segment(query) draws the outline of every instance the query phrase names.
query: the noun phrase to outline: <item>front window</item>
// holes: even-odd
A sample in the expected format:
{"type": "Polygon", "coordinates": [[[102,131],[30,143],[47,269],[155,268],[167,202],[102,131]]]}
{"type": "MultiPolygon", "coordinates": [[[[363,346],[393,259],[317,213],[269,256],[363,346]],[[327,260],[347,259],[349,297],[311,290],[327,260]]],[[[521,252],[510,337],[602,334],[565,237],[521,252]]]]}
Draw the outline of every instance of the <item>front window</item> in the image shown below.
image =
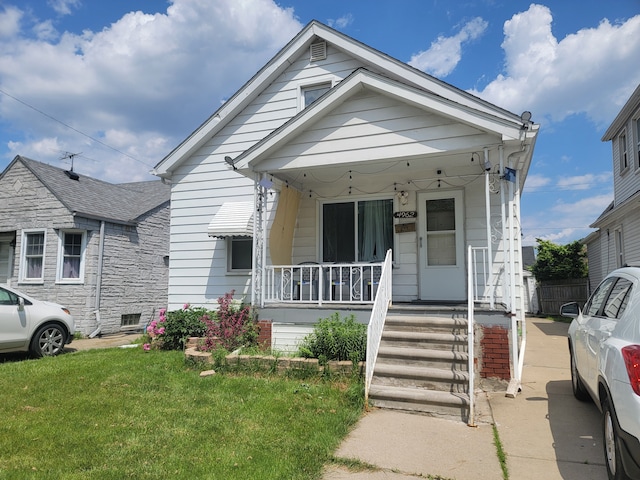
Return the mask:
{"type": "Polygon", "coordinates": [[[228,272],[246,272],[252,269],[253,238],[243,237],[229,237],[227,240],[228,255],[227,262],[228,260],[227,268],[228,272]]]}
{"type": "Polygon", "coordinates": [[[323,262],[380,262],[384,260],[387,250],[393,248],[393,199],[384,199],[382,200],[364,200],[352,202],[329,203],[323,204],[322,219],[322,251],[323,262]]]}
{"type": "Polygon", "coordinates": [[[62,232],[60,238],[57,279],[58,281],[79,283],[83,280],[84,268],[85,232],[62,232]]]}
{"type": "Polygon", "coordinates": [[[44,267],[45,245],[46,236],[44,231],[23,232],[21,255],[21,281],[32,282],[40,282],[44,280],[44,267]]]}

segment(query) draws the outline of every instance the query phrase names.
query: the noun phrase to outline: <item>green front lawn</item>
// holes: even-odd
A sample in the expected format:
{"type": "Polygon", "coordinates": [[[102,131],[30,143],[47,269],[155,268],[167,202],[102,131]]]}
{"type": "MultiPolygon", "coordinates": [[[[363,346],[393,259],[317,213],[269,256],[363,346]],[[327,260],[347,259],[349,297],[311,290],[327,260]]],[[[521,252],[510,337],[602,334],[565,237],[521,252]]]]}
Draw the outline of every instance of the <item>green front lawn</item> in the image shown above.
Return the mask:
{"type": "Polygon", "coordinates": [[[320,479],[323,465],[330,462],[338,444],[362,413],[362,386],[355,380],[294,379],[281,376],[223,374],[200,379],[198,371],[187,368],[183,352],[115,348],[65,354],[59,357],[0,363],[0,478],[15,479],[244,479],[320,479]]]}

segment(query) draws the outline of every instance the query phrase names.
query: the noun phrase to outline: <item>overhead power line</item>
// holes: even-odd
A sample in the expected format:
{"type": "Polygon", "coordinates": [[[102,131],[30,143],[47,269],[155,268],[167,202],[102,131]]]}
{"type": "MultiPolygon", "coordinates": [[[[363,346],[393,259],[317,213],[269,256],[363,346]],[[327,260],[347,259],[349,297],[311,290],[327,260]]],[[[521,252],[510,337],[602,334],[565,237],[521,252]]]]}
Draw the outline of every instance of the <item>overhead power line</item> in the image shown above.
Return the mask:
{"type": "Polygon", "coordinates": [[[89,139],[101,145],[122,155],[146,166],[151,166],[143,161],[128,154],[98,139],[75,128],[28,103],[12,95],[0,88],[0,93],[35,111],[40,114],[89,139]]]}

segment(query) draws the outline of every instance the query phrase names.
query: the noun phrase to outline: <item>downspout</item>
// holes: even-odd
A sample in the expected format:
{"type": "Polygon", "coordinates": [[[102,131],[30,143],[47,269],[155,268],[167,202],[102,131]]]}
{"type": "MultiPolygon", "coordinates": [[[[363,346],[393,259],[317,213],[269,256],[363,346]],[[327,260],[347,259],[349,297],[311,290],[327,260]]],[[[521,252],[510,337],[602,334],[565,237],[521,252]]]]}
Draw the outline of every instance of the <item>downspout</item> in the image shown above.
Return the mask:
{"type": "MultiPolygon", "coordinates": [[[[493,310],[495,306],[495,302],[493,284],[493,260],[491,234],[491,223],[490,218],[491,214],[490,187],[490,178],[489,180],[490,171],[485,168],[485,198],[486,220],[487,246],[488,265],[489,295],[490,309],[493,310]]],[[[488,150],[485,146],[484,151],[484,165],[490,165],[489,160],[488,150]]]]}
{"type": "Polygon", "coordinates": [[[89,338],[93,338],[101,333],[101,320],[100,316],[101,294],[101,289],[103,266],[105,231],[105,221],[103,220],[100,225],[100,233],[98,259],[97,272],[96,284],[95,307],[94,312],[96,316],[96,328],[89,336],[89,338]]]}

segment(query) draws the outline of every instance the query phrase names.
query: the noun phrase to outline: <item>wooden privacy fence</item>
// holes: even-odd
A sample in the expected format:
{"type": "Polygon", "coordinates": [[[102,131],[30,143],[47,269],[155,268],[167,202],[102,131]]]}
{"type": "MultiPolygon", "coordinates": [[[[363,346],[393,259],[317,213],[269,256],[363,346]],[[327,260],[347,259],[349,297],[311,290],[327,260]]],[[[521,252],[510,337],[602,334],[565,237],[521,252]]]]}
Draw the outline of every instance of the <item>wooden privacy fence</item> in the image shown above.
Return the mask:
{"type": "Polygon", "coordinates": [[[574,301],[578,302],[581,309],[584,305],[589,297],[589,289],[588,278],[581,278],[579,279],[551,280],[539,282],[537,287],[539,304],[540,304],[541,313],[547,315],[558,315],[562,304],[574,301]]]}

